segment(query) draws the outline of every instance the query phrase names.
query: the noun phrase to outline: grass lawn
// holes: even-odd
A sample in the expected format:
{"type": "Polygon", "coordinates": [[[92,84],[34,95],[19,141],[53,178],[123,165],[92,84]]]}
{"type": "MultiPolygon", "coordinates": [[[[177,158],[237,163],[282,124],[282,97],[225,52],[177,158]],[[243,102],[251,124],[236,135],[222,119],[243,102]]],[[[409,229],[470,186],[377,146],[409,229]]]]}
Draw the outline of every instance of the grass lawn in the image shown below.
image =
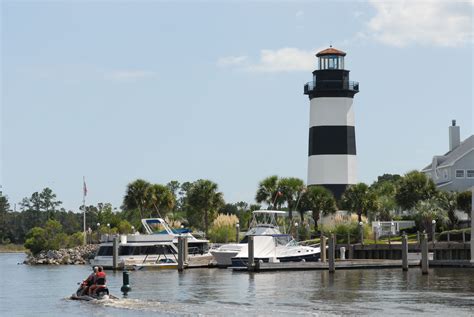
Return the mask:
{"type": "Polygon", "coordinates": [[[0,244],[0,253],[10,253],[14,252],[19,253],[28,251],[24,248],[24,246],[23,245],[11,244],[0,244]]]}

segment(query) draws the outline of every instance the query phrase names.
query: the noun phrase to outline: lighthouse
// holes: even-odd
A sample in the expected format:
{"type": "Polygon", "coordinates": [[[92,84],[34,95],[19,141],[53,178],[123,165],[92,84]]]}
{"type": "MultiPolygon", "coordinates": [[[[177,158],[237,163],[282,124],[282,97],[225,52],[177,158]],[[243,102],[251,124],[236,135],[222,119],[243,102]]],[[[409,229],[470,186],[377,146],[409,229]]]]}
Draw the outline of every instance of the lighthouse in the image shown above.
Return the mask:
{"type": "Polygon", "coordinates": [[[318,63],[318,69],[313,72],[313,80],[304,86],[304,94],[309,96],[310,102],[309,138],[308,159],[308,167],[307,186],[320,185],[330,190],[339,199],[349,184],[355,184],[357,179],[356,170],[356,152],[355,123],[353,107],[353,99],[355,94],[359,92],[359,84],[349,80],[349,70],[345,70],[344,59],[346,53],[331,47],[317,53],[318,63]]]}

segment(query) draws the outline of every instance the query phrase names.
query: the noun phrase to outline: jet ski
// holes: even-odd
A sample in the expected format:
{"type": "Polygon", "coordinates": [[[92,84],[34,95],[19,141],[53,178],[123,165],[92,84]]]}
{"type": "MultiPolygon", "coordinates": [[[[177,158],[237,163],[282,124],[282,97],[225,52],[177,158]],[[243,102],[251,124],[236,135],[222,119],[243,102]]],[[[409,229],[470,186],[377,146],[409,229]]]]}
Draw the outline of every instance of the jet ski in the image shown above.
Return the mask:
{"type": "Polygon", "coordinates": [[[70,297],[70,299],[75,300],[82,300],[86,301],[97,300],[114,299],[118,299],[117,297],[110,294],[108,289],[106,285],[98,285],[95,292],[92,295],[88,296],[86,291],[83,295],[83,290],[88,287],[87,286],[87,281],[83,281],[82,283],[77,283],[80,285],[76,292],[70,297]]]}

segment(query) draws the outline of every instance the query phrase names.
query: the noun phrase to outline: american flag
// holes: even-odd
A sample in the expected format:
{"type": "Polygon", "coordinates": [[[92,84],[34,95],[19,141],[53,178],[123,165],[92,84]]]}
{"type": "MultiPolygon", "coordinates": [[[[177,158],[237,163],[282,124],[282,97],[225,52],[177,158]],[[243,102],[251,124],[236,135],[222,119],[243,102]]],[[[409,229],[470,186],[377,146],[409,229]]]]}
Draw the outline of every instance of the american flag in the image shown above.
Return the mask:
{"type": "Polygon", "coordinates": [[[84,197],[87,196],[87,188],[85,180],[85,178],[83,178],[83,193],[84,197]]]}

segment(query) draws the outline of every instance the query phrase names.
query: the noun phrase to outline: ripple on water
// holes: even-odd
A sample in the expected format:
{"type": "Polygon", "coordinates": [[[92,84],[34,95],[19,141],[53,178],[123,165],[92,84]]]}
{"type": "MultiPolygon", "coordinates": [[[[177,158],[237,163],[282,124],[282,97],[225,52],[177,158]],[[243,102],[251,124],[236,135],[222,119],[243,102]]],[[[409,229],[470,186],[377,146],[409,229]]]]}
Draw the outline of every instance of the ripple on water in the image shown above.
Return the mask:
{"type": "MultiPolygon", "coordinates": [[[[255,274],[234,274],[228,270],[203,269],[189,270],[180,275],[176,271],[130,272],[132,290],[126,299],[89,302],[66,300],[75,290],[76,284],[90,273],[90,266],[36,266],[17,265],[21,260],[21,255],[0,255],[0,269],[6,285],[0,292],[0,316],[7,316],[40,316],[138,316],[228,316],[289,316],[378,316],[404,314],[421,315],[474,316],[474,270],[464,269],[433,269],[428,276],[423,276],[417,268],[404,273],[399,269],[371,270],[340,270],[331,276],[327,271],[279,272],[255,274]],[[52,287],[53,280],[56,285],[52,287]]],[[[119,295],[122,282],[122,273],[107,272],[109,288],[112,294],[119,295]]]]}

